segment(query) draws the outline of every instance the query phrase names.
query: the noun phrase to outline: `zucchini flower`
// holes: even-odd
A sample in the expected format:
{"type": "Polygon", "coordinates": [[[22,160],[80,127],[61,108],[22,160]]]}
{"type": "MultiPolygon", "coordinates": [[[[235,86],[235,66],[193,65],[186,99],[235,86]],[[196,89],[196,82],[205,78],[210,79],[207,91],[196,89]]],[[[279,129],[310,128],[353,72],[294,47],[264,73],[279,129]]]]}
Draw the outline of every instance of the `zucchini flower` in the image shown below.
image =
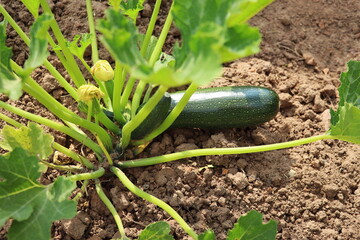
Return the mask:
{"type": "Polygon", "coordinates": [[[100,89],[93,85],[87,84],[88,85],[83,85],[79,87],[77,91],[78,93],[79,98],[81,101],[88,102],[95,98],[99,99],[103,97],[104,95],[104,94],[100,89]]]}
{"type": "Polygon", "coordinates": [[[111,80],[114,78],[114,72],[111,66],[108,61],[104,60],[99,60],[92,66],[91,71],[92,75],[96,77],[98,79],[102,81],[106,81],[111,80]]]}

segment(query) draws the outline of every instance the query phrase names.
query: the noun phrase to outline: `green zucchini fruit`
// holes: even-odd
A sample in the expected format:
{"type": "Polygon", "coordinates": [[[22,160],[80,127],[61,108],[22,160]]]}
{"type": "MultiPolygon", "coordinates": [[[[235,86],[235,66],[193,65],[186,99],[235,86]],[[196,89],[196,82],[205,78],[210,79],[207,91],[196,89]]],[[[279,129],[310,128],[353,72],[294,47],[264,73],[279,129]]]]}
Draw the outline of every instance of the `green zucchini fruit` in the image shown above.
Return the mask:
{"type": "MultiPolygon", "coordinates": [[[[268,121],[275,117],[279,109],[279,97],[274,91],[267,88],[254,86],[237,86],[235,87],[223,87],[203,89],[199,89],[192,95],[184,109],[172,125],[172,128],[190,128],[219,129],[246,127],[258,125],[268,121]]],[[[171,93],[170,95],[172,99],[171,110],[183,96],[183,92],[171,93]]]]}
{"type": "MultiPolygon", "coordinates": [[[[171,128],[190,128],[219,129],[246,127],[258,125],[268,121],[275,117],[279,109],[279,97],[274,91],[264,87],[248,86],[237,86],[235,87],[223,87],[203,89],[199,89],[192,95],[184,109],[172,125],[171,128]]],[[[144,137],[152,131],[162,123],[168,114],[180,100],[185,92],[177,92],[163,97],[153,111],[132,134],[132,139],[140,139],[144,137]]]]}
{"type": "MultiPolygon", "coordinates": [[[[158,103],[153,110],[145,119],[131,134],[131,138],[134,139],[141,139],[154,130],[163,122],[167,116],[169,112],[172,100],[170,96],[167,92],[158,103]]],[[[143,105],[139,106],[139,110],[141,109],[143,105]]]]}

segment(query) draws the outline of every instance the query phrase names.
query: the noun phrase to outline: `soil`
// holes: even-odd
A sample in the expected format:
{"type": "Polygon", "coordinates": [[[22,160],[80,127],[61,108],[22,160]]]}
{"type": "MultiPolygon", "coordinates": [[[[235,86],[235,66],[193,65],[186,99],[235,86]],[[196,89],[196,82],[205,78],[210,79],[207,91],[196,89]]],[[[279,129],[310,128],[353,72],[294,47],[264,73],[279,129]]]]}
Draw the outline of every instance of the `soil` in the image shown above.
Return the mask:
{"type": "MultiPolygon", "coordinates": [[[[219,239],[225,239],[227,232],[241,215],[254,208],[264,214],[264,220],[275,219],[279,222],[277,239],[360,239],[360,166],[359,162],[360,146],[332,139],[284,150],[253,154],[199,157],[153,166],[126,170],[126,174],[136,185],[168,203],[199,233],[209,228],[213,229],[219,239]]],[[[193,148],[250,146],[293,140],[324,133],[329,127],[329,110],[337,105],[338,99],[339,73],[346,70],[346,61],[360,59],[360,2],[356,0],[277,0],[252,19],[249,23],[260,28],[263,38],[260,54],[225,65],[222,77],[213,82],[210,86],[253,85],[270,87],[279,94],[281,101],[280,111],[274,120],[257,127],[242,129],[229,129],[218,131],[211,131],[196,129],[181,129],[168,131],[153,141],[141,156],[155,156],[193,148]]],[[[59,221],[53,224],[53,239],[72,240],[101,240],[115,238],[118,234],[113,218],[97,196],[91,184],[87,195],[79,200],[78,214],[74,219],[59,221]]],[[[151,222],[163,220],[168,222],[176,239],[189,239],[175,221],[157,207],[142,200],[130,193],[113,177],[102,178],[102,185],[123,219],[128,238],[136,238],[141,230],[151,222]]],[[[67,38],[72,38],[75,34],[87,32],[85,1],[51,0],[52,8],[67,38]]],[[[74,108],[74,103],[43,68],[34,72],[34,77],[64,105],[74,108]]],[[[27,30],[33,19],[19,1],[1,0],[20,26],[27,30]]],[[[52,119],[57,119],[45,111],[36,100],[25,94],[19,101],[9,101],[24,109],[52,119]]],[[[10,27],[8,45],[13,47],[14,53],[13,59],[22,64],[26,58],[26,48],[10,27]]],[[[56,141],[79,151],[79,144],[64,136],[53,131],[56,141]]],[[[138,22],[142,26],[148,22],[154,0],[146,3],[138,22]]],[[[101,17],[106,6],[106,1],[93,1],[96,17],[101,17]]],[[[42,179],[44,183],[50,183],[59,173],[55,171],[49,171],[42,179]]],[[[179,36],[177,29],[172,29],[167,44],[167,49],[179,36]]],[[[50,58],[53,63],[68,78],[56,59],[50,58]]],[[[0,229],[0,239],[5,239],[6,229],[0,229]]],[[[107,59],[109,55],[103,50],[100,57],[107,59]]],[[[163,24],[165,10],[158,22],[163,24]]],[[[165,1],[162,7],[166,9],[170,4],[165,1]]],[[[8,100],[3,95],[0,100],[8,100]]]]}

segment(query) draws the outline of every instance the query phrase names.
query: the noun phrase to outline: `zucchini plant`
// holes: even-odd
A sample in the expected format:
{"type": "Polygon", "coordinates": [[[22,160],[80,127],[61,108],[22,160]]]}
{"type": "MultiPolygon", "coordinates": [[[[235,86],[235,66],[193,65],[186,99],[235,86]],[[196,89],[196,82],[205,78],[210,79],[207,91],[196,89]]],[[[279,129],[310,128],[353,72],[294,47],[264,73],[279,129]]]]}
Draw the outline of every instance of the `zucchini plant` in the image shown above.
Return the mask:
{"type": "MultiPolygon", "coordinates": [[[[175,0],[172,4],[159,37],[152,36],[162,0],[156,0],[151,18],[146,33],[140,34],[136,27],[136,19],[144,1],[138,0],[110,0],[104,19],[94,20],[91,0],[86,0],[89,26],[89,33],[75,36],[72,40],[65,39],[46,0],[21,0],[35,19],[29,33],[24,32],[0,3],[0,13],[4,19],[0,24],[0,90],[11,99],[17,99],[25,92],[33,97],[62,121],[56,122],[13,106],[7,102],[0,101],[0,108],[29,120],[26,126],[0,112],[0,119],[10,124],[2,127],[0,146],[8,152],[0,157],[0,227],[9,222],[8,239],[49,239],[51,223],[56,220],[73,217],[76,213],[76,200],[87,191],[81,192],[72,199],[68,198],[76,187],[76,182],[83,183],[83,190],[93,181],[98,194],[113,216],[120,233],[120,239],[127,239],[121,217],[102,189],[100,178],[107,172],[111,173],[131,192],[163,209],[194,239],[216,239],[212,230],[206,230],[202,233],[196,233],[170,205],[135,186],[126,175],[126,168],[152,165],[195,156],[250,153],[286,148],[323,139],[338,139],[360,144],[360,134],[357,124],[360,118],[359,99],[360,62],[349,61],[349,71],[341,75],[340,100],[338,111],[332,111],[331,129],[322,135],[284,143],[251,147],[202,149],[192,150],[155,157],[128,161],[124,158],[113,160],[112,153],[116,152],[121,155],[125,149],[131,148],[138,152],[153,139],[171,127],[201,127],[212,128],[243,127],[262,123],[273,118],[278,110],[278,97],[273,91],[259,87],[239,87],[197,90],[199,86],[206,85],[221,74],[221,64],[256,53],[259,49],[260,35],[257,29],[246,24],[249,19],[273,1],[271,0],[175,0]],[[83,117],[65,107],[39,85],[30,73],[41,66],[45,67],[76,102],[79,110],[85,113],[83,117]],[[84,145],[96,155],[95,161],[73,151],[55,142],[53,136],[44,133],[40,125],[49,127],[65,134],[84,145]],[[13,28],[29,48],[29,56],[22,67],[11,59],[12,53],[6,42],[6,27],[13,28]],[[173,22],[180,31],[182,40],[175,45],[171,55],[163,53],[163,46],[173,22]],[[52,183],[45,186],[37,181],[44,167],[67,171],[68,175],[59,177],[52,183]],[[58,165],[48,161],[54,149],[73,159],[77,164],[58,165]],[[48,61],[49,49],[57,57],[68,74],[68,80],[48,61]],[[114,64],[98,57],[98,39],[111,54],[114,64]],[[181,86],[187,86],[184,92],[168,94],[169,89],[181,86]],[[86,80],[79,65],[83,65],[94,79],[86,80]],[[91,47],[91,61],[85,61],[84,54],[87,47],[91,47]],[[202,122],[204,114],[212,117],[202,122]]],[[[240,218],[228,235],[228,239],[274,239],[276,234],[276,222],[272,220],[263,225],[261,213],[250,211],[247,215],[240,218]]],[[[158,222],[148,226],[140,235],[138,239],[173,239],[166,222],[158,222]]]]}

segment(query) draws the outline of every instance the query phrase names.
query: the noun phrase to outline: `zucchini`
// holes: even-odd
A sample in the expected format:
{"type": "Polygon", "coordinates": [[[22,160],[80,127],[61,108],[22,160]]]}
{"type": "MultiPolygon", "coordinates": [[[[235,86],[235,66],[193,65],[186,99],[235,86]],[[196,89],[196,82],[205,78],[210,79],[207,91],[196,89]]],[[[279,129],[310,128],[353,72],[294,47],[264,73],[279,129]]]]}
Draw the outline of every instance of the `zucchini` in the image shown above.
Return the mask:
{"type": "MultiPolygon", "coordinates": [[[[191,97],[185,108],[172,125],[171,128],[192,128],[215,129],[236,128],[253,126],[261,124],[270,120],[275,117],[279,109],[279,97],[275,92],[267,88],[252,86],[239,86],[235,87],[223,87],[203,89],[197,90],[191,97]]],[[[163,98],[154,109],[153,111],[132,134],[132,139],[140,139],[144,137],[152,131],[162,123],[168,114],[180,100],[185,92],[176,92],[165,96],[163,98]]]]}
{"type": "MultiPolygon", "coordinates": [[[[275,117],[279,109],[279,97],[275,92],[267,88],[252,86],[239,86],[235,87],[223,87],[203,89],[199,89],[192,95],[184,109],[172,125],[172,128],[192,128],[215,129],[233,128],[246,127],[258,125],[268,121],[275,117]]],[[[177,92],[170,95],[172,99],[171,109],[175,106],[182,96],[184,92],[177,92]]]]}

